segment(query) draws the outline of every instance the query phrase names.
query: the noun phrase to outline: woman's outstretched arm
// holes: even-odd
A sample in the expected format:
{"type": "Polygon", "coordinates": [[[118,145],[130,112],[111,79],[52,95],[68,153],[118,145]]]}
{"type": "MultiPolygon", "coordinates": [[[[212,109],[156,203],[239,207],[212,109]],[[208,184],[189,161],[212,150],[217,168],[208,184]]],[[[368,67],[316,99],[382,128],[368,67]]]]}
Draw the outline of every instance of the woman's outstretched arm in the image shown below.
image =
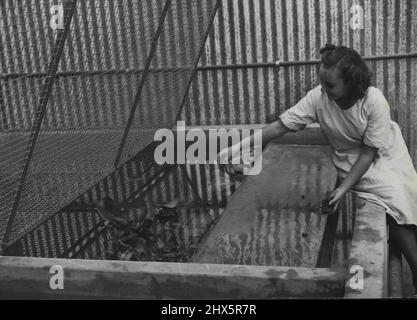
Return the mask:
{"type": "Polygon", "coordinates": [[[262,146],[254,146],[257,147],[261,147],[263,146],[272,140],[286,134],[289,130],[283,125],[281,121],[277,120],[258,131],[258,130],[253,134],[251,136],[244,139],[240,142],[230,147],[220,151],[219,158],[222,163],[226,162],[240,154],[240,150],[250,150],[250,147],[254,145],[254,141],[259,141],[259,135],[261,135],[262,141],[262,146]]]}

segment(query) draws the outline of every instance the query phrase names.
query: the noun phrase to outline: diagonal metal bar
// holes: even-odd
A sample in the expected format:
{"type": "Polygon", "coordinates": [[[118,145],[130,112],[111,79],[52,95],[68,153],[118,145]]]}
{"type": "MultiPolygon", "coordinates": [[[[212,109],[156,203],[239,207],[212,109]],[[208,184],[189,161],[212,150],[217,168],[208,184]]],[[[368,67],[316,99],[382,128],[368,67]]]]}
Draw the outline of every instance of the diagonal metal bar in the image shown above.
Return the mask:
{"type": "MultiPolygon", "coordinates": [[[[94,230],[86,236],[84,236],[82,240],[78,245],[78,249],[75,245],[73,249],[73,250],[65,252],[65,256],[64,253],[61,258],[68,258],[66,259],[74,258],[78,258],[80,259],[82,257],[77,257],[80,253],[82,254],[86,248],[87,248],[93,243],[98,240],[101,236],[107,232],[109,232],[108,228],[106,226],[102,225],[94,230]]],[[[95,259],[96,257],[92,258],[95,259]]],[[[91,256],[90,259],[92,259],[91,256]]]]}
{"type": "Polygon", "coordinates": [[[79,239],[63,252],[57,257],[60,258],[71,258],[70,254],[74,251],[75,254],[80,251],[84,248],[89,244],[92,239],[93,241],[97,239],[106,228],[104,221],[100,221],[98,224],[89,230],[79,239]],[[77,252],[77,247],[81,248],[77,252]]]}
{"type": "Polygon", "coordinates": [[[204,49],[205,45],[206,42],[211,30],[216,14],[220,5],[221,0],[217,0],[213,11],[208,24],[207,27],[206,31],[204,35],[203,40],[199,49],[199,52],[193,68],[192,74],[189,79],[187,86],[181,101],[180,107],[176,116],[174,125],[178,120],[182,112],[186,99],[187,96],[193,80],[197,73],[198,69],[198,64],[204,49]]]}
{"type": "MultiPolygon", "coordinates": [[[[197,74],[198,68],[198,64],[204,49],[207,39],[209,35],[216,15],[220,4],[221,0],[217,0],[208,25],[201,44],[199,50],[192,73],[187,84],[186,89],[182,98],[178,112],[176,116],[174,125],[178,121],[184,107],[185,102],[190,88],[193,80],[197,74]]],[[[187,170],[185,166],[181,166],[187,180],[195,194],[200,202],[202,202],[202,200],[195,185],[192,180],[189,176],[187,170]]]]}
{"type": "MultiPolygon", "coordinates": [[[[175,123],[178,121],[181,114],[191,85],[194,78],[197,74],[198,68],[198,64],[204,49],[207,39],[209,35],[216,15],[220,4],[221,0],[217,0],[215,5],[204,35],[203,40],[200,46],[199,51],[193,69],[192,73],[187,84],[186,89],[182,98],[178,112],[175,119],[175,123]]],[[[189,176],[185,166],[181,166],[187,180],[195,194],[200,202],[202,202],[202,200],[195,185],[189,176]]]]}
{"type": "Polygon", "coordinates": [[[17,212],[23,189],[31,162],[36,144],[41,128],[42,123],[55,80],[58,68],[61,58],[63,50],[77,4],[77,0],[73,0],[72,2],[65,2],[64,13],[68,12],[64,26],[64,29],[58,31],[56,42],[48,70],[47,78],[45,80],[40,98],[38,103],[35,120],[32,126],[31,133],[26,150],[22,168],[22,173],[18,183],[17,189],[14,201],[2,241],[2,248],[10,236],[10,235],[17,212]]]}
{"type": "Polygon", "coordinates": [[[188,173],[186,166],[187,165],[180,165],[182,172],[185,177],[191,188],[191,189],[197,198],[200,203],[202,202],[202,199],[198,191],[198,187],[197,186],[192,180],[188,173]]]}
{"type": "Polygon", "coordinates": [[[8,128],[6,110],[3,95],[3,83],[4,82],[0,81],[0,115],[2,120],[1,121],[0,126],[0,130],[7,130],[8,128]]]}
{"type": "Polygon", "coordinates": [[[114,164],[114,167],[117,168],[119,164],[121,157],[122,152],[128,136],[134,117],[147,77],[149,73],[150,66],[156,50],[158,41],[163,29],[164,22],[168,12],[171,6],[171,0],[167,0],[163,9],[154,38],[153,39],[151,48],[145,65],[143,74],[136,93],[124,131],[121,140],[116,157],[114,164]]]}

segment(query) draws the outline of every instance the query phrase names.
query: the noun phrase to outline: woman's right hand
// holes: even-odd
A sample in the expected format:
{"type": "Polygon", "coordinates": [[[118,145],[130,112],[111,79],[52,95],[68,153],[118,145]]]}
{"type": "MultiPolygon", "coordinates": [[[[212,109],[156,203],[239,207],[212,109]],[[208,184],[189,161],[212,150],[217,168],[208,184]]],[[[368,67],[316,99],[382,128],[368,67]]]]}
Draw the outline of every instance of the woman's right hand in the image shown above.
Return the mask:
{"type": "Polygon", "coordinates": [[[245,169],[250,169],[254,164],[253,160],[249,160],[244,158],[240,153],[240,145],[236,144],[228,148],[223,149],[218,153],[217,160],[220,169],[227,172],[230,176],[241,175],[245,173],[245,169]]]}

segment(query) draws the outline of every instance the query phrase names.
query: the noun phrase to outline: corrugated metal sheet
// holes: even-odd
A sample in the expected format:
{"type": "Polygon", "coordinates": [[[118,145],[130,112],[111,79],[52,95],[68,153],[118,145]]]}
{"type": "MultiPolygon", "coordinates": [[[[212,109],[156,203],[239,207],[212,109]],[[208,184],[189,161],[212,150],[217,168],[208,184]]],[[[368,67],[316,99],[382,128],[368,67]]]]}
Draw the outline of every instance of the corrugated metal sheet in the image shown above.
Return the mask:
{"type": "MultiPolygon", "coordinates": [[[[319,58],[319,48],[328,43],[352,47],[365,56],[413,52],[417,52],[416,21],[412,18],[417,16],[417,2],[408,0],[279,0],[224,0],[216,18],[214,26],[206,45],[204,54],[200,62],[200,66],[265,62],[310,60],[319,58]],[[350,8],[358,3],[364,10],[364,30],[354,30],[350,28],[350,8]]],[[[182,115],[183,119],[192,125],[264,123],[268,115],[279,113],[292,106],[317,84],[316,66],[290,66],[277,68],[259,68],[200,71],[194,81],[189,96],[189,100],[182,115]]],[[[417,114],[414,89],[416,85],[417,58],[369,62],[374,74],[374,84],[384,92],[393,110],[393,116],[399,123],[415,163],[417,166],[417,114]]]]}
{"type": "MultiPolygon", "coordinates": [[[[416,22],[411,18],[417,16],[417,2],[409,0],[253,0],[223,0],[199,65],[231,64],[314,59],[318,58],[318,49],[327,42],[352,46],[364,55],[376,55],[417,51],[416,22]],[[364,30],[352,30],[349,25],[350,14],[349,10],[353,4],[360,4],[364,10],[364,30]]],[[[77,65],[80,71],[97,71],[103,73],[100,86],[108,88],[105,96],[93,94],[88,97],[92,110],[67,111],[72,100],[64,96],[57,97],[57,110],[48,117],[48,126],[61,126],[65,123],[73,127],[112,127],[124,125],[128,106],[112,103],[113,96],[110,92],[119,92],[131,97],[137,82],[137,76],[126,77],[106,73],[105,65],[119,71],[143,68],[147,48],[137,47],[138,37],[149,38],[155,28],[155,22],[147,24],[134,23],[141,12],[144,20],[150,15],[148,11],[152,9],[150,2],[133,4],[128,1],[113,6],[107,3],[100,6],[100,15],[107,18],[95,20],[87,18],[95,13],[95,7],[81,3],[78,9],[79,21],[86,29],[94,31],[83,34],[87,40],[77,44],[76,39],[71,38],[75,48],[91,53],[82,58],[76,49],[68,51],[59,71],[66,71],[71,66],[77,65]],[[102,34],[100,30],[107,24],[114,27],[113,35],[102,34]],[[126,56],[126,52],[140,51],[142,54],[126,56]],[[126,44],[127,50],[113,42],[126,44]],[[117,19],[118,27],[114,24],[117,19]]],[[[237,70],[201,71],[195,79],[183,117],[189,124],[208,124],[263,123],[268,115],[281,112],[292,105],[317,83],[315,66],[298,66],[294,67],[243,69],[237,70]]],[[[0,22],[0,26],[6,46],[0,53],[13,52],[14,48],[22,48],[22,55],[16,55],[17,63],[11,63],[11,54],[1,58],[3,73],[28,72],[45,72],[46,60],[53,44],[54,32],[48,27],[47,10],[54,1],[46,1],[44,6],[26,6],[19,0],[16,8],[20,21],[14,26],[21,32],[12,32],[13,25],[0,22]],[[36,64],[28,63],[36,56],[36,64]]],[[[415,119],[412,95],[416,84],[416,59],[370,62],[375,74],[375,84],[383,90],[396,113],[408,143],[412,145],[415,119]]],[[[32,118],[34,101],[39,85],[26,78],[11,83],[5,82],[3,86],[2,128],[28,128],[32,118]],[[9,110],[13,103],[13,91],[26,92],[25,103],[21,109],[9,110]]],[[[59,86],[71,88],[74,78],[68,77],[60,80],[59,86]]],[[[189,22],[185,13],[181,25],[187,26],[189,22]]],[[[176,49],[172,47],[167,54],[169,58],[176,49]]],[[[86,93],[80,91],[80,97],[87,97],[86,93]]],[[[12,14],[5,11],[4,16],[12,14]]]]}

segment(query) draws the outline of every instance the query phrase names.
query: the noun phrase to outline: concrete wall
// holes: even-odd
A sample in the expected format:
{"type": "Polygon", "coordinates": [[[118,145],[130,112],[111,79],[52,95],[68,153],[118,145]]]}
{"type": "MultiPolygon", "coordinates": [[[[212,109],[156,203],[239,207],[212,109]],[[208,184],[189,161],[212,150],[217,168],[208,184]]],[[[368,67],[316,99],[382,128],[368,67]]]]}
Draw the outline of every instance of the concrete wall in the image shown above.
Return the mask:
{"type": "Polygon", "coordinates": [[[0,298],[5,299],[21,298],[44,299],[63,299],[67,298],[84,299],[104,298],[123,299],[258,299],[299,298],[322,298],[343,297],[343,286],[346,276],[345,271],[340,269],[319,269],[228,265],[134,262],[96,261],[28,258],[0,257],[0,298]],[[63,276],[63,290],[52,290],[49,284],[51,277],[55,275],[48,272],[54,264],[60,266],[63,276]]]}

